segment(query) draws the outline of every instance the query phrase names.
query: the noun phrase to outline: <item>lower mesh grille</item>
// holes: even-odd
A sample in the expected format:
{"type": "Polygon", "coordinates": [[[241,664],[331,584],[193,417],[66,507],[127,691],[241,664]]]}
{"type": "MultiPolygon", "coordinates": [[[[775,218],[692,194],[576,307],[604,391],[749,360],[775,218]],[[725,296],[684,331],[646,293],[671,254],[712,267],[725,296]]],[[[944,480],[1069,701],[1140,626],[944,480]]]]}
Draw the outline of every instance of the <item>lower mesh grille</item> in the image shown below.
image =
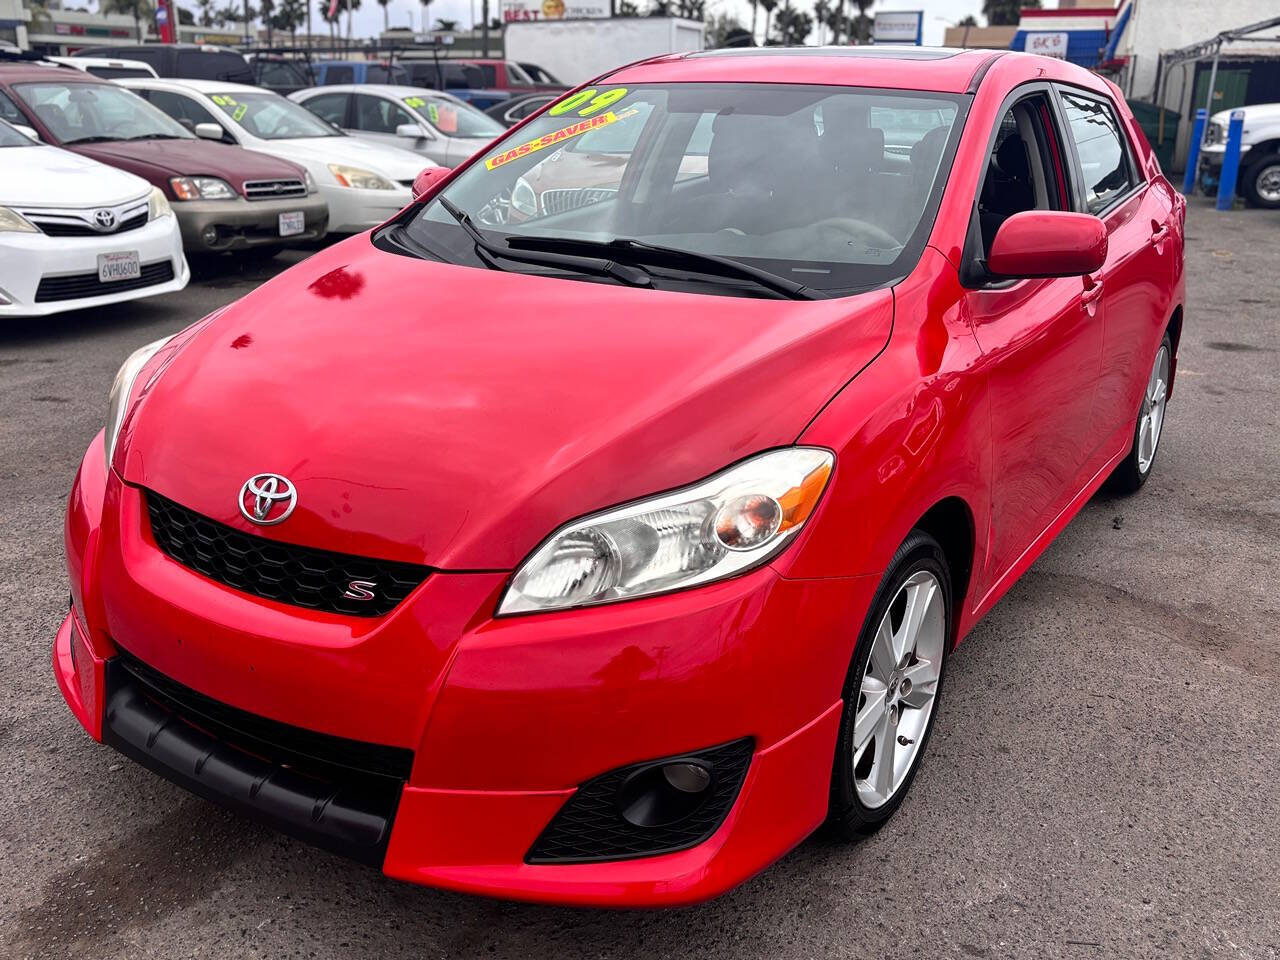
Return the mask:
{"type": "Polygon", "coordinates": [[[639,827],[622,817],[618,803],[623,786],[637,771],[681,758],[673,758],[629,766],[611,771],[585,783],[564,805],[526,855],[526,863],[564,863],[605,861],[654,856],[690,848],[708,839],[722,824],[738,795],[753,755],[753,740],[747,738],[687,755],[712,771],[712,780],[706,800],[686,818],[660,826],[639,827]]]}
{"type": "Polygon", "coordinates": [[[428,567],[325,551],[249,535],[188,509],[149,490],[144,494],[153,536],[159,548],[176,561],[219,583],[262,598],[302,607],[353,616],[373,617],[386,615],[428,577],[428,567]],[[355,581],[362,583],[358,592],[372,594],[366,600],[343,595],[355,581]]]}
{"type": "Polygon", "coordinates": [[[172,260],[165,260],[160,262],[142,265],[138,278],[102,282],[97,272],[53,277],[44,277],[40,280],[35,298],[35,302],[53,302],[130,291],[171,281],[175,276],[172,260]]]}

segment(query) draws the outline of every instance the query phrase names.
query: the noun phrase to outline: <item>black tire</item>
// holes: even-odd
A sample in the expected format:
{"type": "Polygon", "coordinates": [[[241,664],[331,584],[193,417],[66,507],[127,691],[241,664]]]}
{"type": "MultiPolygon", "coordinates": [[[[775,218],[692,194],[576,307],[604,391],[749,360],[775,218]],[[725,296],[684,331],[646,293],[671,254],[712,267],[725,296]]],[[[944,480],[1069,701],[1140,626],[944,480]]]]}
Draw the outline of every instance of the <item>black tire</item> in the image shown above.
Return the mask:
{"type": "Polygon", "coordinates": [[[1260,191],[1260,185],[1264,178],[1280,178],[1280,153],[1271,153],[1259,159],[1251,159],[1249,165],[1240,171],[1240,191],[1249,206],[1267,209],[1280,209],[1280,196],[1273,195],[1272,199],[1265,198],[1260,191]]]}
{"type": "Polygon", "coordinates": [[[897,550],[876,593],[861,631],[844,686],[844,706],[834,760],[827,825],[830,832],[845,841],[856,841],[877,831],[892,817],[907,796],[927,751],[928,741],[937,718],[953,629],[951,574],[945,555],[935,539],[922,531],[914,530],[897,550]],[[894,795],[880,807],[869,807],[862,802],[855,787],[853,733],[860,692],[875,633],[903,585],[910,577],[920,571],[930,571],[942,586],[944,622],[941,671],[931,713],[912,766],[894,795]]]}
{"type": "MultiPolygon", "coordinates": [[[[1144,397],[1135,419],[1131,449],[1126,457],[1113,471],[1106,483],[1107,490],[1118,495],[1131,495],[1143,487],[1153,471],[1160,447],[1159,439],[1163,439],[1163,428],[1151,459],[1144,470],[1140,464],[1139,435],[1145,410],[1145,388],[1144,397]]],[[[1162,338],[1160,349],[1166,350],[1172,359],[1173,353],[1171,338],[1167,331],[1162,338]]]]}

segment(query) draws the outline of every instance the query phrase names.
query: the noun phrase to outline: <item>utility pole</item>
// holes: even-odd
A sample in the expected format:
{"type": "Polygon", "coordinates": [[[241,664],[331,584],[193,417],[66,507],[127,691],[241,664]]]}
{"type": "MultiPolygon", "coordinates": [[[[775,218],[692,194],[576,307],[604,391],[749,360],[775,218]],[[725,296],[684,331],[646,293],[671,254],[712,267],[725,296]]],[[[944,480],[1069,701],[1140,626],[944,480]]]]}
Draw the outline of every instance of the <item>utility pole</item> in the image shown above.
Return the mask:
{"type": "Polygon", "coordinates": [[[482,0],[481,8],[482,16],[482,58],[488,58],[489,54],[489,0],[482,0]]]}

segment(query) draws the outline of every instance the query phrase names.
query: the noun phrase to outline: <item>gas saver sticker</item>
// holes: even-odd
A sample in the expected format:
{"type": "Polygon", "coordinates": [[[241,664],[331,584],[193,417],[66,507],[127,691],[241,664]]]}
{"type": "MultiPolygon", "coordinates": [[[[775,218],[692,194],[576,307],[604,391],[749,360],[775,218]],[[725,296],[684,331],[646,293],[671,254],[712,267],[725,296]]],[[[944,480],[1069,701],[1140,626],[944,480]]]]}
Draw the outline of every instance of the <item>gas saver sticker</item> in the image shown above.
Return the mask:
{"type": "Polygon", "coordinates": [[[610,111],[603,114],[579,121],[571,125],[515,147],[503,151],[485,160],[485,168],[491,171],[503,165],[526,155],[615,122],[623,118],[610,111]]]}

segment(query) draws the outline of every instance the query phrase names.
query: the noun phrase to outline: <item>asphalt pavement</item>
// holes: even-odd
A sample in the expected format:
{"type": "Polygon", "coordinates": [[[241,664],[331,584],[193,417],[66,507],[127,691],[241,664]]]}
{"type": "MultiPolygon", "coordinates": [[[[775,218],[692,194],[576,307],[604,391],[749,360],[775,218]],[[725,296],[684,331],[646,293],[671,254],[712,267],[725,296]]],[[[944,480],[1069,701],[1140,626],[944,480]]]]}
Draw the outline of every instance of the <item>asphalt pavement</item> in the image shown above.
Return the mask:
{"type": "Polygon", "coordinates": [[[1198,199],[1188,225],[1189,292],[1179,370],[1155,475],[1139,496],[1094,499],[954,655],[929,756],[900,815],[877,836],[855,847],[816,837],[739,889],[706,905],[667,912],[615,912],[545,908],[473,898],[410,886],[254,825],[173,787],[87,737],[64,706],[50,672],[50,644],[68,603],[61,540],[66,493],[84,447],[102,424],[110,379],[130,349],[187,325],[305,254],[292,252],[265,266],[208,265],[183,293],[88,313],[0,325],[0,948],[0,958],[348,958],[875,957],[1041,958],[1222,957],[1273,960],[1280,954],[1280,259],[1280,213],[1218,212],[1198,199]]]}

